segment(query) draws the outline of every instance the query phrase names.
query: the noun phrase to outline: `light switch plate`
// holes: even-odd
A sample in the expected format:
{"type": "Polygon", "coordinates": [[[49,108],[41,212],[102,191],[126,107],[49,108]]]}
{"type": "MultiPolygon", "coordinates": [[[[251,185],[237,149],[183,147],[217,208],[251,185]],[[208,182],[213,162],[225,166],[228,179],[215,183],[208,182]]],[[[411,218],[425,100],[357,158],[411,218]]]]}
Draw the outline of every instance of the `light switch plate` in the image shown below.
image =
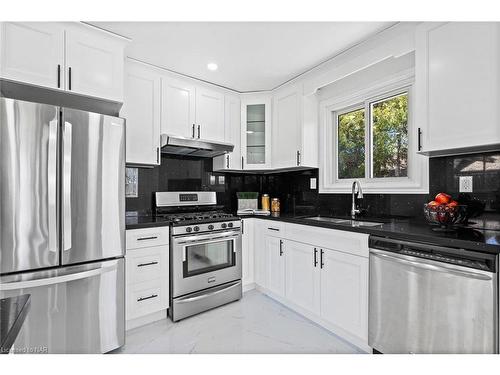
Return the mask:
{"type": "Polygon", "coordinates": [[[317,179],[315,178],[310,178],[310,189],[316,189],[317,187],[317,179]]]}
{"type": "Polygon", "coordinates": [[[471,176],[460,176],[459,179],[459,192],[473,192],[473,177],[471,176]]]}

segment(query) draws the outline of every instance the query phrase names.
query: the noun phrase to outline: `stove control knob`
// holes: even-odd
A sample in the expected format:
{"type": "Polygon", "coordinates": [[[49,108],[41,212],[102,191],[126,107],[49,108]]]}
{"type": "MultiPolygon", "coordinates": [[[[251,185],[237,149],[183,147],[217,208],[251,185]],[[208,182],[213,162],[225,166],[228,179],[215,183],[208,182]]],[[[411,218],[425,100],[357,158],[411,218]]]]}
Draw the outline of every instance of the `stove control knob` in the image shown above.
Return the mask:
{"type": "Polygon", "coordinates": [[[225,229],[227,226],[227,224],[226,223],[222,223],[221,226],[221,228],[225,229]]]}
{"type": "Polygon", "coordinates": [[[186,232],[190,233],[192,230],[192,228],[190,227],[186,227],[186,232]]]}
{"type": "Polygon", "coordinates": [[[215,229],[214,228],[214,225],[210,225],[212,224],[208,225],[208,229],[211,230],[215,229]]]}
{"type": "Polygon", "coordinates": [[[233,226],[233,223],[229,223],[226,225],[230,228],[234,227],[233,226]]]}
{"type": "Polygon", "coordinates": [[[197,232],[201,229],[197,226],[196,226],[193,228],[195,232],[197,232]]]}

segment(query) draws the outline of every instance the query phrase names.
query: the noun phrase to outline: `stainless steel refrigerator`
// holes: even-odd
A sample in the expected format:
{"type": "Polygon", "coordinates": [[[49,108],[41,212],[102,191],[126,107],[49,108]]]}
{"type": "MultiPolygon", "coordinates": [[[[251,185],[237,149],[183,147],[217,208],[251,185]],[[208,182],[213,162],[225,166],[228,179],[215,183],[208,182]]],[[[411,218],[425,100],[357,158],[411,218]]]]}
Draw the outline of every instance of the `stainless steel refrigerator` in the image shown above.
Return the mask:
{"type": "Polygon", "coordinates": [[[125,193],[125,125],[123,119],[94,113],[1,97],[0,105],[0,298],[29,293],[31,297],[31,309],[13,347],[13,352],[84,353],[104,353],[123,345],[125,326],[124,305],[125,193]]]}

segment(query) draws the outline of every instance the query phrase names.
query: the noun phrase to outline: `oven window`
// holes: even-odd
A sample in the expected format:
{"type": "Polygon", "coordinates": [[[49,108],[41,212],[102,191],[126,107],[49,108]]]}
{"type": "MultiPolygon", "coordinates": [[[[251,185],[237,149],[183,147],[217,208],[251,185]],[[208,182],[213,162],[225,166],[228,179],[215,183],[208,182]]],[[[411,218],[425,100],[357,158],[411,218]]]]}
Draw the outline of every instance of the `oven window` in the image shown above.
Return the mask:
{"type": "Polygon", "coordinates": [[[230,267],[235,265],[235,258],[233,250],[234,242],[231,240],[227,241],[214,242],[203,244],[204,243],[186,246],[186,259],[184,263],[184,277],[188,277],[224,268],[230,267]]]}

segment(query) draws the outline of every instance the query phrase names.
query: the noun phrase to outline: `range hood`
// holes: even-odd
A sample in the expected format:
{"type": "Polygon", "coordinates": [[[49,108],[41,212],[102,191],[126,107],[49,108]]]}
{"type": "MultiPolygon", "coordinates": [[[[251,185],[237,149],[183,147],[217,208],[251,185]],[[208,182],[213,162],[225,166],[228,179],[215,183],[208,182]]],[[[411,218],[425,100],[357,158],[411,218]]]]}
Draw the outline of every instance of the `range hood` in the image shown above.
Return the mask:
{"type": "Polygon", "coordinates": [[[235,145],[222,142],[216,142],[202,139],[190,138],[165,134],[161,134],[161,152],[165,154],[181,155],[194,157],[207,158],[215,157],[233,151],[235,145]]]}

